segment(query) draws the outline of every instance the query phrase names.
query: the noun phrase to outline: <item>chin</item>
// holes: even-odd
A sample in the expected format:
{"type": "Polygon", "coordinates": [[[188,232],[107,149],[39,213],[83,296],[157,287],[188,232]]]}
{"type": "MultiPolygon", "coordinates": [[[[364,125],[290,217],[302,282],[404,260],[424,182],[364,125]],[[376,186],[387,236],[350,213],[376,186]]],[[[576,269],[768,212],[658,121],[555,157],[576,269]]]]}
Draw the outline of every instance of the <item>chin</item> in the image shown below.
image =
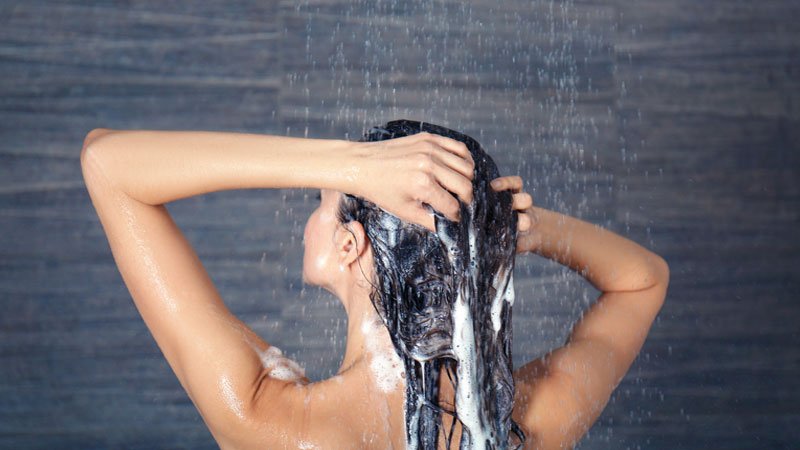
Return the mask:
{"type": "Polygon", "coordinates": [[[319,283],[316,276],[308,271],[308,270],[304,268],[302,272],[302,282],[309,285],[314,286],[319,286],[319,283]]]}

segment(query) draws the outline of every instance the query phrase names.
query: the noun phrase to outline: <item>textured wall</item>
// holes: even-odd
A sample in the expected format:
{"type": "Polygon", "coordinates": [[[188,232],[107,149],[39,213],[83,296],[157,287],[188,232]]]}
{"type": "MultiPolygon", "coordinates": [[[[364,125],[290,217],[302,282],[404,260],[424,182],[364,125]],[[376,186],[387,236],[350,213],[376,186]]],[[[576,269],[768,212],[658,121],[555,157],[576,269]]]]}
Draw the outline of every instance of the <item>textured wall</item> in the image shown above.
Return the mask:
{"type": "MultiPolygon", "coordinates": [[[[397,118],[426,120],[470,133],[494,156],[504,174],[521,174],[537,204],[601,224],[665,256],[673,274],[667,301],[638,359],[579,449],[793,448],[800,442],[800,316],[797,243],[800,158],[800,5],[788,0],[750,2],[713,0],[419,2],[283,1],[26,1],[0,1],[0,376],[0,448],[216,448],[215,443],[142,322],[119,275],[80,175],[79,156],[82,139],[91,128],[199,129],[356,139],[366,127],[397,118]]],[[[301,190],[223,191],[170,203],[168,208],[193,244],[230,308],[267,340],[301,362],[313,380],[334,374],[343,355],[346,317],[336,298],[301,283],[302,229],[313,203],[301,190]]],[[[517,260],[514,358],[516,366],[562,344],[574,322],[599,293],[574,272],[531,255],[517,260]]]]}

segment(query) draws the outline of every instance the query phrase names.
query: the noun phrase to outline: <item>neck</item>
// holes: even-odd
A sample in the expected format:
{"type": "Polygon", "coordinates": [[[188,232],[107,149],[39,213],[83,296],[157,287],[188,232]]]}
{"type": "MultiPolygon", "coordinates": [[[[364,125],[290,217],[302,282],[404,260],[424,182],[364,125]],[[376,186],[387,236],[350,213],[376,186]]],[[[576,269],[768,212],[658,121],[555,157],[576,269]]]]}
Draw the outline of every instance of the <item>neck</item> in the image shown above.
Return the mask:
{"type": "Polygon", "coordinates": [[[367,355],[367,346],[362,328],[366,322],[377,319],[377,313],[374,308],[369,297],[370,291],[363,284],[352,280],[357,280],[355,276],[346,276],[339,279],[345,282],[334,286],[329,290],[339,298],[345,309],[348,321],[345,355],[338,372],[340,374],[351,369],[357,364],[362,363],[367,355]]]}
{"type": "MultiPolygon", "coordinates": [[[[388,330],[381,320],[370,298],[373,287],[368,281],[371,277],[371,272],[364,273],[359,265],[351,264],[346,270],[350,271],[339,278],[340,283],[330,289],[342,302],[348,317],[348,328],[345,354],[338,374],[354,370],[364,374],[374,382],[374,387],[385,393],[396,391],[402,393],[403,389],[397,389],[403,385],[404,365],[394,349],[388,330]]],[[[371,251],[368,247],[366,258],[371,261],[371,251]]]]}
{"type": "Polygon", "coordinates": [[[342,302],[344,303],[348,318],[347,334],[345,354],[340,368],[339,373],[349,370],[357,364],[363,363],[369,356],[369,349],[373,347],[368,344],[367,339],[375,340],[378,336],[364,331],[372,329],[371,325],[375,323],[380,323],[380,319],[367,295],[360,296],[351,296],[342,302]]]}
{"type": "Polygon", "coordinates": [[[349,298],[350,302],[344,302],[348,313],[348,326],[347,345],[344,358],[338,373],[341,374],[347,371],[364,371],[373,382],[375,388],[387,394],[391,392],[403,393],[404,367],[393,346],[388,330],[381,320],[377,312],[369,299],[368,294],[362,292],[362,296],[358,298],[349,298]]]}

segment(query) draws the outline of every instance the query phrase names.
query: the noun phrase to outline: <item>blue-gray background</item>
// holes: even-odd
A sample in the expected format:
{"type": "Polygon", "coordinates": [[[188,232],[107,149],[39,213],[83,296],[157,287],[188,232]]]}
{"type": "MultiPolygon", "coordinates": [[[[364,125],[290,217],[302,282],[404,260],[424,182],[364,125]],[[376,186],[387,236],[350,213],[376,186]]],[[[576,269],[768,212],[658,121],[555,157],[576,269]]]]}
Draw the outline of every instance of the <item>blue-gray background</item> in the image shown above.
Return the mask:
{"type": "MultiPolygon", "coordinates": [[[[732,1],[694,0],[352,2],[343,0],[287,1],[1,1],[0,3],[0,448],[213,448],[217,446],[160,353],[130,300],[82,181],[78,158],[83,137],[94,127],[239,131],[322,138],[357,139],[366,127],[397,118],[424,120],[461,130],[479,140],[495,158],[504,174],[521,174],[536,204],[601,224],[665,256],[673,274],[667,300],[638,359],[579,449],[648,449],[797,448],[800,442],[800,374],[797,235],[800,155],[800,4],[791,0],[732,1]]],[[[220,192],[170,203],[168,208],[193,244],[230,308],[267,340],[301,362],[313,380],[329,376],[338,368],[345,343],[345,312],[330,294],[301,284],[302,227],[315,202],[302,190],[260,190],[220,192]]],[[[562,344],[575,320],[599,293],[577,274],[549,261],[531,255],[517,260],[514,357],[516,366],[562,344]]]]}

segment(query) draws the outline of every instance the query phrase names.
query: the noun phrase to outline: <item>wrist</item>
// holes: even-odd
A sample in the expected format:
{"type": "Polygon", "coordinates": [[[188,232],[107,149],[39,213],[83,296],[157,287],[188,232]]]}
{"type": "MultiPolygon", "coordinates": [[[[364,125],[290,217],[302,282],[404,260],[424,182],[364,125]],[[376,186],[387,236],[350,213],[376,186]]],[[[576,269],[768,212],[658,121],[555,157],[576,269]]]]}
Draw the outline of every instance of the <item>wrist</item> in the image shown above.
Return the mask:
{"type": "Polygon", "coordinates": [[[338,140],[333,144],[335,149],[332,154],[335,158],[338,175],[336,184],[330,188],[352,195],[363,196],[361,188],[365,179],[369,177],[369,169],[364,163],[370,154],[367,143],[358,141],[338,140]]]}
{"type": "Polygon", "coordinates": [[[356,148],[351,141],[337,139],[293,138],[302,144],[292,155],[295,160],[290,163],[288,169],[295,167],[299,169],[287,172],[298,179],[294,181],[293,187],[304,187],[335,190],[346,192],[351,188],[353,178],[358,171],[357,158],[358,154],[356,148]]]}
{"type": "Polygon", "coordinates": [[[565,244],[570,245],[563,240],[567,235],[565,228],[566,222],[566,216],[557,212],[545,209],[534,205],[533,208],[537,218],[537,223],[535,226],[535,231],[538,236],[536,248],[532,249],[533,252],[550,259],[564,249],[565,244]]]}

